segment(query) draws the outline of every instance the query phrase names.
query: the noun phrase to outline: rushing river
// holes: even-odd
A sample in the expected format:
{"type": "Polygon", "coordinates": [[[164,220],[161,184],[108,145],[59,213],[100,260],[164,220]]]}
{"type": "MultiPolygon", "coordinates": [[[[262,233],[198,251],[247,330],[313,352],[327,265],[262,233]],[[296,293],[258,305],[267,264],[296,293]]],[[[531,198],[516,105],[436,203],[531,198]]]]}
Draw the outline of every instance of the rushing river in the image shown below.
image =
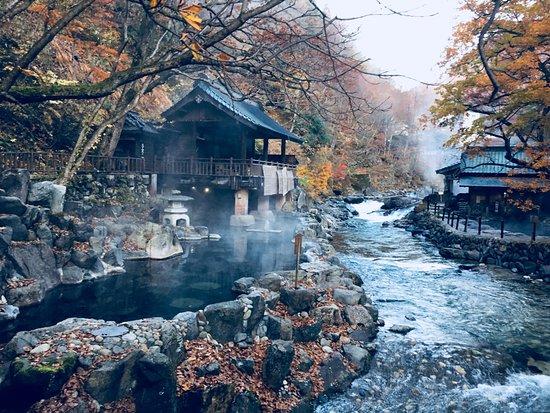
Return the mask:
{"type": "Polygon", "coordinates": [[[541,283],[528,281],[514,274],[488,267],[481,267],[471,270],[460,270],[458,262],[443,259],[431,244],[394,226],[382,227],[382,223],[400,218],[408,211],[401,211],[385,217],[380,210],[381,203],[368,201],[357,206],[360,215],[348,223],[338,234],[336,241],[340,259],[347,267],[361,275],[366,289],[379,309],[381,318],[386,321],[376,341],[378,349],[369,373],[357,380],[346,394],[329,400],[318,408],[317,413],[339,412],[495,412],[550,412],[550,376],[541,373],[550,371],[550,287],[541,283]],[[387,331],[393,324],[403,324],[416,328],[404,337],[387,331]]]}

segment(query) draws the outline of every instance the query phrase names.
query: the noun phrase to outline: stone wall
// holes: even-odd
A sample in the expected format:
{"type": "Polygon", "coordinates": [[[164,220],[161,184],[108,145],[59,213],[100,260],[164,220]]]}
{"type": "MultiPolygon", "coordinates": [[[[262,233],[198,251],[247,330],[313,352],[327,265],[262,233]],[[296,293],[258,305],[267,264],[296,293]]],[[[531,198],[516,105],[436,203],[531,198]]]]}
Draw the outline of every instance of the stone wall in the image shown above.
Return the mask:
{"type": "Polygon", "coordinates": [[[91,174],[80,174],[74,177],[74,178],[67,188],[66,200],[70,201],[85,202],[91,205],[118,205],[139,204],[145,202],[149,197],[148,189],[150,177],[147,175],[120,175],[100,173],[95,173],[91,174]]]}
{"type": "Polygon", "coordinates": [[[414,233],[420,233],[437,246],[442,256],[448,258],[461,259],[500,266],[524,274],[532,275],[546,279],[550,277],[550,242],[543,240],[533,242],[522,240],[504,239],[474,234],[467,234],[453,229],[441,221],[424,212],[413,211],[402,221],[396,225],[404,227],[414,233]]]}

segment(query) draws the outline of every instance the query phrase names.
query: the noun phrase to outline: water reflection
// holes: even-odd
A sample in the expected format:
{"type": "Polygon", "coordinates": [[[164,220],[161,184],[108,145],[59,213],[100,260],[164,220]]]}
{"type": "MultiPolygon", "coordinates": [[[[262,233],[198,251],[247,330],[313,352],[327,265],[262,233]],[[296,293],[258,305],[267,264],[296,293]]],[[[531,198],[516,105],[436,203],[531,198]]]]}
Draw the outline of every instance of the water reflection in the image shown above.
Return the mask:
{"type": "Polygon", "coordinates": [[[184,254],[173,259],[162,261],[136,261],[127,263],[127,273],[77,285],[60,286],[48,292],[43,302],[37,305],[21,309],[20,315],[15,321],[0,325],[0,342],[6,342],[15,332],[51,325],[69,317],[84,317],[113,320],[118,322],[154,316],[169,318],[180,312],[199,309],[211,303],[234,299],[231,289],[234,280],[244,276],[253,276],[270,271],[291,269],[294,261],[291,241],[295,224],[291,222],[285,222],[285,231],[278,233],[258,233],[242,231],[226,232],[221,241],[206,241],[184,244],[184,254]]]}

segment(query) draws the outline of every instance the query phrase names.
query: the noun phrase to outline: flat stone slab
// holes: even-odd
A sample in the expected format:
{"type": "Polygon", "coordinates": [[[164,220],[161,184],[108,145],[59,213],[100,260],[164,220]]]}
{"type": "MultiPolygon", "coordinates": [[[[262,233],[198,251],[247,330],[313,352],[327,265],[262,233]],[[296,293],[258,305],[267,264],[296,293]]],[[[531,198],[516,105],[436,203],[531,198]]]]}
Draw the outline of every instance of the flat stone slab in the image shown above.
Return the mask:
{"type": "Polygon", "coordinates": [[[125,327],[121,326],[106,326],[98,329],[92,330],[91,333],[92,334],[96,336],[109,337],[115,337],[122,336],[130,331],[129,330],[129,329],[125,327]]]}

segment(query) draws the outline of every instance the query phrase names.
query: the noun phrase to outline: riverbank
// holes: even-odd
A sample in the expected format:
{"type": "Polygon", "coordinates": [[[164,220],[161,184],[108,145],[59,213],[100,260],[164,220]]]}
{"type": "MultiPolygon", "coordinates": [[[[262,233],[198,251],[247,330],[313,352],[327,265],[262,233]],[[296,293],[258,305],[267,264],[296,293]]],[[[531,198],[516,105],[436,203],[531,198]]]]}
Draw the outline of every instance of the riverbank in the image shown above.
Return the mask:
{"type": "Polygon", "coordinates": [[[520,239],[500,239],[499,237],[467,233],[457,230],[426,212],[419,206],[412,211],[403,219],[393,224],[406,229],[414,235],[423,235],[438,248],[442,257],[499,266],[521,274],[544,280],[550,282],[550,241],[541,236],[537,241],[533,242],[527,237],[520,239]]]}
{"type": "Polygon", "coordinates": [[[169,411],[311,411],[320,395],[346,390],[352,380],[368,369],[375,348],[370,344],[377,332],[377,312],[361,287],[359,278],[337,265],[333,258],[334,250],[329,241],[339,222],[353,216],[353,209],[341,201],[331,201],[300,216],[300,230],[305,235],[298,289],[294,289],[294,271],[288,271],[266,274],[258,278],[245,277],[234,282],[237,300],[210,305],[199,311],[178,314],[171,320],[152,318],[120,323],[88,319],[68,319],[54,326],[17,334],[3,349],[0,386],[2,398],[12,403],[2,405],[3,411],[23,411],[33,404],[32,411],[73,411],[94,412],[100,409],[144,412],[161,407],[169,411]]]}

